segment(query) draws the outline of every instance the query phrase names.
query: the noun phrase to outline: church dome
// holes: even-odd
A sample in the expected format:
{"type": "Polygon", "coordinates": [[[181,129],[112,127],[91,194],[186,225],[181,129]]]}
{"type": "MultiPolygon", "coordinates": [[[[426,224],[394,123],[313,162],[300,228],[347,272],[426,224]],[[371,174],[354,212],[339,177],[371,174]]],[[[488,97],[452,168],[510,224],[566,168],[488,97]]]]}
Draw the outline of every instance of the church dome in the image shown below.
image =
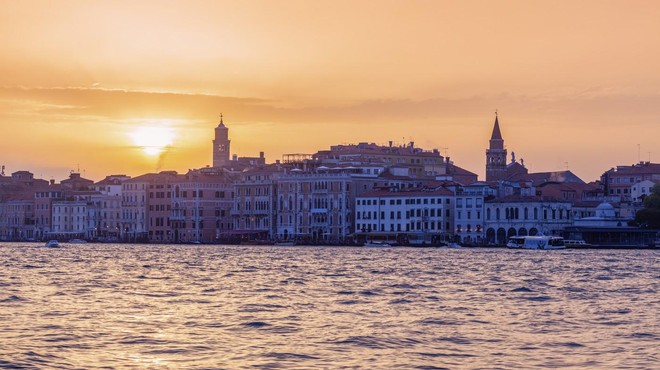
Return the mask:
{"type": "Polygon", "coordinates": [[[607,202],[602,202],[604,203],[599,204],[596,209],[596,216],[602,218],[612,218],[616,217],[616,214],[615,209],[611,204],[607,202]]]}
{"type": "Polygon", "coordinates": [[[607,202],[603,202],[597,206],[597,210],[603,210],[601,211],[610,210],[614,210],[614,208],[611,204],[607,202]]]}

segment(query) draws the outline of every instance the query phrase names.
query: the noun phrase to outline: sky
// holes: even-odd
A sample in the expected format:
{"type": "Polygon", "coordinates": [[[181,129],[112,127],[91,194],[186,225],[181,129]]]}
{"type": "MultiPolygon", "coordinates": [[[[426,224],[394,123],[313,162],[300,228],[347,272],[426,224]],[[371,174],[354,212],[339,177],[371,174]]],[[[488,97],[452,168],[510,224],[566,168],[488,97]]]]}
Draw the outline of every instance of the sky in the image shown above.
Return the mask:
{"type": "Polygon", "coordinates": [[[571,170],[588,183],[612,167],[660,158],[660,1],[419,1],[358,0],[272,1],[0,1],[0,163],[7,174],[27,169],[40,178],[62,180],[75,170],[87,178],[99,180],[110,174],[138,175],[159,170],[185,171],[211,164],[213,131],[222,113],[229,130],[232,154],[255,157],[263,150],[271,163],[288,153],[313,153],[337,144],[365,142],[404,144],[411,141],[425,149],[438,149],[458,165],[484,177],[485,154],[497,109],[506,147],[533,172],[571,170]]]}

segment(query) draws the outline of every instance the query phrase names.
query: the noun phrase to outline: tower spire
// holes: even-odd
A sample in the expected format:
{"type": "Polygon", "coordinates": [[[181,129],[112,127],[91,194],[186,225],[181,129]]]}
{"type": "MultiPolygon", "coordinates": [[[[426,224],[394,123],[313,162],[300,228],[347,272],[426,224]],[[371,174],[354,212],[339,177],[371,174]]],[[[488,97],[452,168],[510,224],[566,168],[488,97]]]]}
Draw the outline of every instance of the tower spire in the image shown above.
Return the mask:
{"type": "Polygon", "coordinates": [[[491,137],[491,140],[503,140],[500,129],[498,119],[498,113],[496,109],[495,114],[496,116],[494,125],[491,137]]]}
{"type": "Polygon", "coordinates": [[[506,177],[507,167],[506,158],[507,160],[507,151],[504,147],[504,143],[499,126],[498,112],[496,109],[495,114],[495,120],[491,137],[489,141],[489,147],[486,151],[486,181],[493,181],[502,180],[506,177]]]}

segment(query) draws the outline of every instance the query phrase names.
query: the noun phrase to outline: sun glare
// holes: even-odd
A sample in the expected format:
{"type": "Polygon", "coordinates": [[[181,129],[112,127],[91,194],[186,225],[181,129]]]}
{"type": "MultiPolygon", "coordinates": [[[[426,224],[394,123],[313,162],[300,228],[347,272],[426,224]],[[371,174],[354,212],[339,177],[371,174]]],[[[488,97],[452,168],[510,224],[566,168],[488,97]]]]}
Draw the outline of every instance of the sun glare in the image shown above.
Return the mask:
{"type": "Polygon", "coordinates": [[[165,151],[172,143],[174,136],[173,130],[166,127],[147,126],[138,128],[130,134],[135,145],[139,147],[148,155],[157,155],[165,151]]]}

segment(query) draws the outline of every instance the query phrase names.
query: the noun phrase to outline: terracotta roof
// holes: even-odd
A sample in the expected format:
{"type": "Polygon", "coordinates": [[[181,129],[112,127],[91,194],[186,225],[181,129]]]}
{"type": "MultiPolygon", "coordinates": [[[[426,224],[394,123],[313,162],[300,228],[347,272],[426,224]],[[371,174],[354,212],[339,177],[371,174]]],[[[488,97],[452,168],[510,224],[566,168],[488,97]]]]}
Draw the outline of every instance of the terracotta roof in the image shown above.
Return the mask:
{"type": "Polygon", "coordinates": [[[173,171],[165,171],[158,173],[149,173],[137,176],[125,181],[124,183],[136,183],[149,182],[156,181],[160,179],[173,179],[177,180],[180,178],[184,177],[184,175],[180,175],[173,171]]]}
{"type": "Polygon", "coordinates": [[[514,174],[505,180],[512,181],[531,181],[535,187],[545,183],[550,182],[566,183],[573,182],[584,184],[584,181],[577,176],[569,170],[565,171],[546,172],[530,173],[520,173],[514,174]]]}
{"type": "Polygon", "coordinates": [[[565,200],[561,200],[553,197],[535,196],[510,195],[510,196],[501,197],[492,199],[487,201],[487,203],[521,203],[544,202],[557,202],[566,203],[570,201],[565,200]]]}
{"type": "Polygon", "coordinates": [[[660,163],[643,162],[630,166],[619,166],[615,169],[610,170],[609,172],[617,175],[640,174],[660,174],[660,163]]]}
{"type": "Polygon", "coordinates": [[[385,198],[396,197],[421,197],[428,196],[426,197],[441,196],[449,196],[453,195],[453,192],[447,189],[443,188],[431,190],[410,190],[394,191],[378,190],[365,193],[356,198],[373,197],[385,198]]]}

